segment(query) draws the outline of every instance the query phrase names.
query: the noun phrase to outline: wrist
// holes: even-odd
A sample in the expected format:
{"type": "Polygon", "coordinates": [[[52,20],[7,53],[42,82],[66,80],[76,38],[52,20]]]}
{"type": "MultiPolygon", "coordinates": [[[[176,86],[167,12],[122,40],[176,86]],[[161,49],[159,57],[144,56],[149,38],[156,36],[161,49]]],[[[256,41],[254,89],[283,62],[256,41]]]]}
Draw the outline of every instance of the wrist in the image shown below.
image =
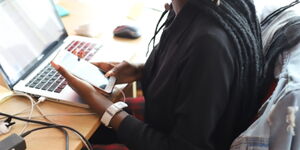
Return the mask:
{"type": "Polygon", "coordinates": [[[140,64],[136,66],[136,73],[137,77],[136,75],[138,81],[141,77],[142,79],[143,74],[144,64],[140,64]]]}
{"type": "Polygon", "coordinates": [[[114,116],[111,121],[110,126],[116,131],[118,130],[122,122],[129,114],[123,110],[121,111],[114,116]]]}
{"type": "Polygon", "coordinates": [[[111,127],[110,125],[111,121],[116,114],[117,116],[119,112],[123,111],[123,107],[124,108],[128,106],[126,103],[122,102],[117,102],[113,104],[108,107],[103,114],[101,118],[101,122],[107,127],[111,127]]]}

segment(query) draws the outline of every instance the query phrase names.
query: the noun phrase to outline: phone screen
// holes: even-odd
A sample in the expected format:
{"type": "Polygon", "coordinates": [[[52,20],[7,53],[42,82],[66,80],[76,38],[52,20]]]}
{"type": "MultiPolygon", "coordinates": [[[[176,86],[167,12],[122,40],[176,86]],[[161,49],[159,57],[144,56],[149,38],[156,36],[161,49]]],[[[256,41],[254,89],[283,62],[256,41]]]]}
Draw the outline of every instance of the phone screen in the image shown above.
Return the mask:
{"type": "Polygon", "coordinates": [[[84,80],[107,93],[111,93],[112,90],[115,82],[115,78],[114,77],[106,78],[102,72],[99,68],[83,59],[82,59],[68,51],[64,50],[60,50],[62,51],[59,51],[55,58],[54,57],[53,62],[61,66],[74,75],[83,80],[84,80]]]}

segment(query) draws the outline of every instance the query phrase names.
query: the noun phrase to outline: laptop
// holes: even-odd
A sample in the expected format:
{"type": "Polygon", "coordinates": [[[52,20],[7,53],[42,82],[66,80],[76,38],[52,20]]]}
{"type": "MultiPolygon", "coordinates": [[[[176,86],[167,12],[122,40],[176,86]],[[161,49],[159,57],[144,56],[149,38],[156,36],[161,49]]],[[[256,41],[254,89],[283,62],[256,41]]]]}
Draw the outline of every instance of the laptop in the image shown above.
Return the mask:
{"type": "Polygon", "coordinates": [[[68,36],[68,35],[55,9],[55,6],[52,0],[0,0],[0,71],[8,87],[14,91],[27,93],[37,97],[43,96],[49,100],[81,107],[89,107],[67,84],[65,80],[55,69],[51,67],[50,62],[60,49],[72,52],[84,52],[84,59],[91,61],[102,48],[102,44],[98,40],[90,38],[75,36],[68,36]]]}

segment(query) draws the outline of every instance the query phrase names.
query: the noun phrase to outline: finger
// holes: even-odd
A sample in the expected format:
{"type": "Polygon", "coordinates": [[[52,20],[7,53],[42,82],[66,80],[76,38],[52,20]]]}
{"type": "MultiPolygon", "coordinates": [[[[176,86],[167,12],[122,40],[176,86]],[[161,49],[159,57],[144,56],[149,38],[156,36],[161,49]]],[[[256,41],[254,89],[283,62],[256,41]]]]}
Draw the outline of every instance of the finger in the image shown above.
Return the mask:
{"type": "Polygon", "coordinates": [[[79,88],[80,90],[84,83],[85,85],[86,83],[80,79],[76,77],[70,73],[65,69],[62,67],[58,65],[53,62],[51,62],[51,64],[64,78],[65,76],[65,78],[70,86],[75,90],[78,91],[79,88]]]}
{"type": "Polygon", "coordinates": [[[115,66],[121,63],[119,62],[110,62],[111,65],[115,66]]]}
{"type": "Polygon", "coordinates": [[[117,64],[115,67],[108,71],[105,75],[107,77],[113,76],[117,77],[118,76],[121,69],[127,66],[128,66],[128,62],[124,61],[122,61],[122,62],[117,64]]]}
{"type": "Polygon", "coordinates": [[[93,64],[97,66],[99,65],[103,65],[104,64],[105,65],[114,66],[120,63],[121,62],[90,62],[93,64]]]}
{"type": "Polygon", "coordinates": [[[63,76],[68,80],[74,80],[75,77],[67,71],[62,67],[61,66],[56,64],[52,61],[51,63],[52,67],[53,67],[63,76]]]}
{"type": "Polygon", "coordinates": [[[109,63],[103,62],[92,62],[92,64],[96,66],[105,72],[109,71],[110,70],[115,66],[109,63]]]}

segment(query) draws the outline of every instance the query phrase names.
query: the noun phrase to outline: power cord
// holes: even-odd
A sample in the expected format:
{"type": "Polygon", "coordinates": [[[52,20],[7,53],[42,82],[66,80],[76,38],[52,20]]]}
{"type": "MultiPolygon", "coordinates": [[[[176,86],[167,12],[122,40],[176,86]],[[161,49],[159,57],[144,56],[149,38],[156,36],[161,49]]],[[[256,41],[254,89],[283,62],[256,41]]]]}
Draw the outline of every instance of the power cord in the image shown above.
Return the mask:
{"type": "Polygon", "coordinates": [[[68,132],[64,129],[60,127],[54,126],[47,126],[45,127],[41,127],[37,128],[27,131],[26,132],[21,134],[20,136],[24,138],[25,137],[29,135],[31,133],[39,130],[53,128],[58,128],[63,131],[63,132],[65,135],[66,140],[65,138],[66,142],[66,148],[64,149],[69,150],[69,136],[68,132]]]}
{"type": "MultiPolygon", "coordinates": [[[[40,103],[45,101],[47,99],[44,97],[40,97],[37,102],[29,95],[24,93],[14,93],[12,94],[7,96],[2,99],[5,100],[12,97],[16,96],[20,96],[25,97],[29,99],[31,103],[30,112],[29,116],[27,117],[29,121],[31,119],[33,113],[34,107],[36,107],[38,111],[41,115],[43,117],[50,122],[53,122],[51,123],[56,124],[46,116],[38,105],[40,103]]],[[[5,123],[5,121],[2,123],[0,123],[0,132],[2,132],[2,134],[8,133],[10,131],[11,127],[14,123],[13,124],[9,123],[5,123]]],[[[69,148],[69,136],[67,131],[63,128],[57,128],[60,130],[64,133],[66,142],[66,149],[68,150],[69,148]]],[[[28,124],[29,122],[28,120],[21,131],[21,134],[23,134],[25,130],[28,126],[28,124]]],[[[20,112],[13,115],[12,116],[18,115],[23,113],[29,108],[26,108],[20,112]]],[[[85,140],[80,136],[80,135],[75,132],[76,135],[83,141],[85,140]]],[[[82,142],[84,143],[87,148],[89,147],[87,143],[86,145],[86,142],[82,142]]],[[[2,119],[5,117],[1,117],[0,119],[2,119]]]]}
{"type": "MultiPolygon", "coordinates": [[[[47,116],[56,116],[77,115],[96,115],[96,113],[73,113],[59,114],[45,115],[41,109],[38,105],[40,103],[45,101],[47,99],[44,97],[40,97],[37,102],[29,95],[24,93],[14,93],[12,94],[7,96],[2,99],[4,100],[16,96],[20,96],[28,98],[30,100],[31,104],[29,116],[27,117],[28,119],[23,118],[19,117],[16,117],[16,115],[19,115],[25,112],[28,108],[25,109],[20,112],[13,115],[6,114],[0,112],[0,115],[7,117],[11,119],[12,118],[26,122],[26,123],[22,130],[21,129],[20,137],[24,137],[28,135],[33,132],[44,129],[55,128],[59,129],[60,130],[65,134],[66,146],[66,150],[70,149],[69,148],[69,136],[67,132],[64,128],[68,129],[74,132],[83,142],[85,146],[88,150],[92,150],[93,149],[91,145],[88,141],[84,136],[74,129],[70,127],[60,125],[56,125],[53,121],[48,118],[47,116]],[[36,107],[38,111],[41,115],[41,117],[42,117],[53,123],[41,122],[43,121],[30,120],[34,117],[32,115],[35,107],[36,107]],[[29,122],[35,123],[37,124],[46,125],[46,127],[42,127],[33,129],[25,132],[25,131],[28,126],[29,122]]],[[[1,127],[3,126],[5,133],[9,132],[10,129],[14,122],[12,123],[6,123],[0,124],[0,129],[2,129],[1,127]]],[[[126,97],[124,91],[119,88],[115,87],[122,94],[124,103],[126,101],[126,97]]],[[[0,118],[0,119],[4,119],[2,118],[0,118]]],[[[0,133],[1,135],[1,130],[0,133]]]]}
{"type": "MultiPolygon", "coordinates": [[[[85,116],[94,115],[98,115],[95,113],[59,113],[57,114],[49,114],[39,115],[35,115],[31,117],[32,119],[37,118],[53,117],[66,116],[85,116]]],[[[25,118],[27,117],[19,116],[21,118],[25,118]]],[[[20,115],[19,113],[18,115],[14,115],[16,116],[20,115]]]]}
{"type": "Polygon", "coordinates": [[[126,102],[126,96],[123,90],[117,87],[113,87],[120,92],[122,94],[123,98],[123,102],[126,102]]]}
{"type": "MultiPolygon", "coordinates": [[[[36,101],[29,95],[24,93],[20,93],[16,92],[18,93],[14,93],[3,98],[2,100],[5,100],[10,98],[19,96],[20,97],[25,97],[31,102],[30,111],[28,117],[29,121],[30,120],[34,110],[34,107],[38,105],[40,103],[46,100],[44,99],[46,98],[40,98],[39,97],[38,102],[34,102],[36,101]]],[[[24,126],[20,132],[21,133],[23,133],[26,129],[28,126],[28,121],[24,126]]],[[[26,109],[27,111],[27,108],[22,111],[19,113],[23,113],[26,109]]],[[[39,111],[41,110],[38,107],[39,111]]]]}
{"type": "MultiPolygon", "coordinates": [[[[0,114],[1,116],[10,117],[14,119],[26,122],[29,122],[42,125],[48,126],[52,128],[62,128],[67,129],[71,131],[80,136],[81,140],[82,139],[88,150],[92,150],[93,149],[90,143],[89,142],[81,133],[74,129],[70,127],[62,125],[58,125],[46,122],[41,121],[33,120],[26,119],[14,116],[0,112],[0,114]]],[[[34,132],[30,130],[27,134],[27,132],[26,132],[20,135],[26,136],[25,133],[28,135],[29,134],[30,134],[30,131],[32,132],[34,132]]],[[[38,128],[37,130],[39,130],[38,128]]]]}

